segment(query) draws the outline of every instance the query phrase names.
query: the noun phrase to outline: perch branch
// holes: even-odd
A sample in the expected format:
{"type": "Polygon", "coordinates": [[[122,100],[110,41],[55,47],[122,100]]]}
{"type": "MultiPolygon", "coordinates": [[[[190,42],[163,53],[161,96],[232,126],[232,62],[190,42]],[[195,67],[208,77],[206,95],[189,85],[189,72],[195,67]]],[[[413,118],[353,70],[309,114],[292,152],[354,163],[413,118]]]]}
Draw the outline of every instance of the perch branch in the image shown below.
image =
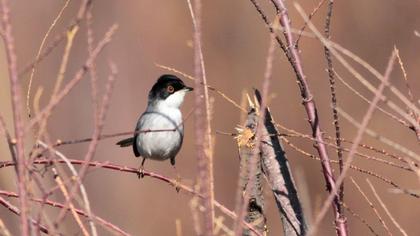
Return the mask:
{"type": "MultiPolygon", "coordinates": [[[[205,198],[202,194],[196,191],[192,188],[177,182],[179,181],[164,176],[153,172],[144,171],[144,175],[161,181],[177,187],[189,194],[196,196],[200,198],[205,198]]],[[[87,163],[90,166],[93,167],[101,168],[116,171],[134,174],[138,175],[139,171],[138,168],[134,168],[125,166],[118,165],[108,162],[91,161],[87,163]]],[[[53,163],[60,163],[64,164],[67,162],[63,160],[56,160],[44,159],[38,158],[33,161],[33,164],[38,165],[49,165],[53,163]]],[[[214,205],[231,218],[236,219],[236,214],[215,200],[213,203],[214,205]]],[[[15,166],[16,163],[12,161],[4,161],[0,163],[0,169],[6,167],[15,166]]],[[[69,162],[74,165],[81,165],[86,164],[86,162],[83,160],[68,159],[69,162]]],[[[254,227],[246,222],[243,224],[249,229],[253,231],[257,236],[262,236],[254,227]]]]}

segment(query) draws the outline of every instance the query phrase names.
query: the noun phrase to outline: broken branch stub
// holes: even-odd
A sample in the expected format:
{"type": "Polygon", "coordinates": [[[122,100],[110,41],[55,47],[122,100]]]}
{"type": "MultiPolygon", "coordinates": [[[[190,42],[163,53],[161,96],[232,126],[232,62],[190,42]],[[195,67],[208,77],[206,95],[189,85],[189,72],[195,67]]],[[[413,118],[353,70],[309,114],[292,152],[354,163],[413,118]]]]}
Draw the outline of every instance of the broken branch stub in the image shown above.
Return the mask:
{"type": "MultiPolygon", "coordinates": [[[[261,174],[263,173],[273,193],[280,214],[283,227],[284,235],[290,236],[297,235],[306,235],[307,228],[301,204],[285,152],[279,139],[279,136],[268,108],[265,112],[264,126],[261,126],[261,141],[254,140],[258,118],[257,110],[250,101],[250,107],[244,129],[239,129],[240,133],[237,138],[241,160],[241,187],[245,190],[249,179],[247,166],[250,158],[252,157],[252,153],[258,153],[255,158],[258,158],[258,169],[256,176],[255,186],[251,186],[250,198],[246,220],[257,228],[262,230],[260,226],[264,225],[265,231],[265,219],[263,209],[264,201],[262,191],[261,174]],[[255,152],[254,148],[259,148],[258,152],[255,152]]],[[[259,91],[255,89],[255,105],[258,106],[261,101],[261,97],[259,91]]]]}
{"type": "MultiPolygon", "coordinates": [[[[255,148],[259,148],[255,141],[256,126],[258,118],[256,110],[254,108],[250,108],[248,114],[247,119],[243,128],[238,128],[239,133],[236,138],[239,150],[240,162],[240,187],[243,191],[242,198],[242,202],[245,194],[248,194],[247,211],[245,217],[245,221],[253,226],[259,232],[264,235],[266,231],[266,219],[264,213],[264,203],[262,179],[263,175],[262,174],[261,158],[259,152],[256,152],[255,148]],[[254,181],[250,181],[250,171],[249,164],[256,164],[257,166],[255,173],[254,181]],[[252,184],[252,186],[247,187],[248,184],[252,184]],[[257,159],[252,161],[252,157],[257,159]],[[249,193],[244,193],[248,189],[249,193]]],[[[249,229],[244,229],[242,235],[254,235],[249,229]]]]}

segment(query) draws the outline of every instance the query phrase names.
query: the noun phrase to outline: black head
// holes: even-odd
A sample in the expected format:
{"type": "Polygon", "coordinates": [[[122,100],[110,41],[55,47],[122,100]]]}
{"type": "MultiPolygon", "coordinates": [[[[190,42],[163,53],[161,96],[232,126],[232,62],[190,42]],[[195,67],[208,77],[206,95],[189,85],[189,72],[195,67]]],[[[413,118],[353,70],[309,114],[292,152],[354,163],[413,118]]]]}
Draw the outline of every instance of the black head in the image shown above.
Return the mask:
{"type": "Polygon", "coordinates": [[[164,100],[173,94],[180,90],[184,90],[191,91],[193,90],[193,88],[186,86],[183,81],[179,78],[177,76],[168,74],[163,74],[165,75],[160,76],[156,82],[153,86],[149,93],[149,101],[158,99],[163,100],[164,100]]]}

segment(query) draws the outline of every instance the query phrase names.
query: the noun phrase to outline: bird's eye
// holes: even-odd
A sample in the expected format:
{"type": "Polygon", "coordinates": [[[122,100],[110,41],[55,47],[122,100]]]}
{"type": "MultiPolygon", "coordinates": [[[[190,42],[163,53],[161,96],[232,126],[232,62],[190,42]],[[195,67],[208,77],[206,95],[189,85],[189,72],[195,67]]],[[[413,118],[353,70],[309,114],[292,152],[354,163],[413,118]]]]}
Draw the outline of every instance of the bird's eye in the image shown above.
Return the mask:
{"type": "Polygon", "coordinates": [[[167,91],[170,93],[173,93],[174,91],[174,87],[170,85],[167,87],[167,91]]]}

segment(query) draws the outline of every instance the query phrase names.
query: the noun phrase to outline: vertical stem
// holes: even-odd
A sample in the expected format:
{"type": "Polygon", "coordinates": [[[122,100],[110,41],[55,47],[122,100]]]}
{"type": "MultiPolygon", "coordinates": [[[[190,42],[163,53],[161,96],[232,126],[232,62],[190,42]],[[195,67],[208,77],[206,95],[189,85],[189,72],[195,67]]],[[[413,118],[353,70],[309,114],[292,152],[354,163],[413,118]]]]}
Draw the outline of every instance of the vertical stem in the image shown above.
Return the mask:
{"type": "Polygon", "coordinates": [[[14,39],[12,33],[12,28],[9,16],[10,10],[7,0],[3,0],[1,1],[3,13],[2,22],[4,33],[4,41],[8,65],[9,81],[10,79],[11,89],[12,105],[14,124],[14,128],[16,139],[16,144],[15,148],[17,161],[18,191],[19,195],[20,195],[19,202],[21,210],[20,218],[21,226],[21,235],[25,236],[29,235],[27,190],[27,186],[26,181],[27,177],[26,164],[24,153],[24,126],[22,118],[21,93],[20,82],[19,84],[17,69],[17,58],[15,50],[14,39]]]}
{"type": "Polygon", "coordinates": [[[21,108],[21,94],[17,71],[17,60],[14,41],[12,33],[12,27],[9,16],[10,9],[6,0],[2,0],[3,16],[2,20],[4,32],[4,44],[5,42],[7,60],[11,90],[14,127],[16,139],[16,156],[18,165],[17,166],[18,185],[19,203],[21,210],[20,218],[21,228],[21,234],[25,236],[29,234],[28,211],[28,202],[26,188],[26,179],[27,175],[24,151],[23,136],[23,125],[21,108]]]}
{"type": "Polygon", "coordinates": [[[214,193],[213,168],[210,117],[210,113],[209,98],[205,73],[201,42],[201,17],[202,9],[201,0],[194,0],[194,11],[192,8],[191,2],[188,0],[194,28],[194,33],[193,37],[194,41],[194,72],[196,80],[195,81],[195,105],[196,109],[194,110],[195,120],[195,134],[196,136],[195,143],[197,151],[200,193],[204,196],[202,205],[205,207],[204,218],[204,235],[213,235],[214,225],[214,193]]]}
{"type": "MultiPolygon", "coordinates": [[[[330,86],[331,96],[331,100],[333,116],[333,122],[335,129],[336,143],[337,147],[337,154],[339,162],[339,167],[340,173],[342,172],[344,163],[343,160],[343,152],[341,144],[341,135],[338,117],[337,104],[337,99],[335,89],[335,75],[330,51],[328,47],[324,46],[324,50],[328,68],[328,73],[330,86]]],[[[334,1],[333,0],[329,0],[328,4],[328,8],[325,25],[325,35],[328,40],[331,38],[330,32],[330,28],[333,9],[333,5],[334,1]]],[[[340,184],[339,197],[340,202],[343,202],[344,194],[344,184],[340,184]]],[[[340,205],[338,210],[341,215],[341,218],[345,219],[340,205]]]]}
{"type": "Polygon", "coordinates": [[[330,159],[325,144],[319,122],[319,118],[316,105],[306,80],[303,70],[299,55],[293,43],[294,42],[290,24],[290,20],[283,0],[272,0],[273,3],[278,11],[280,23],[284,30],[284,35],[286,39],[289,51],[293,61],[291,64],[294,69],[297,79],[298,84],[303,100],[303,104],[305,108],[312,131],[312,136],[316,139],[316,144],[315,146],[319,154],[324,177],[327,189],[329,193],[334,193],[334,200],[332,204],[334,211],[336,230],[337,234],[342,236],[347,235],[346,222],[343,222],[340,217],[340,205],[338,193],[335,189],[335,178],[330,163],[330,159]]]}
{"type": "Polygon", "coordinates": [[[389,60],[384,76],[382,77],[382,81],[375,93],[375,96],[372,101],[367,111],[364,116],[361,124],[358,129],[356,136],[353,141],[348,155],[343,167],[343,171],[337,179],[335,187],[326,200],[313,223],[308,235],[315,235],[318,227],[321,221],[324,217],[330,205],[336,197],[337,191],[336,187],[340,185],[344,180],[347,172],[349,170],[358,146],[362,140],[363,136],[372,117],[378,103],[381,99],[383,92],[386,87],[390,77],[396,57],[396,53],[394,49],[389,60]]]}

